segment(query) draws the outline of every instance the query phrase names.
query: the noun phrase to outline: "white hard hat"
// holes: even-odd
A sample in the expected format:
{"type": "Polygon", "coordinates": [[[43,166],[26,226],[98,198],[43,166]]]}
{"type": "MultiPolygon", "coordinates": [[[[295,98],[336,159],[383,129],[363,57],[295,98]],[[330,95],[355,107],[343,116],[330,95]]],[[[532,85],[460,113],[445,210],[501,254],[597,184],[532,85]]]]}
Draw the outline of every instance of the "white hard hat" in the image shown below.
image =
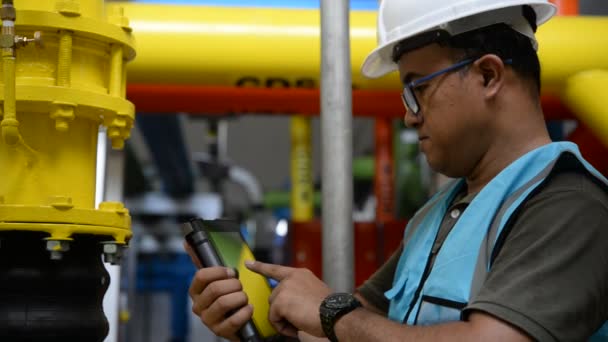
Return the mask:
{"type": "Polygon", "coordinates": [[[531,38],[535,50],[537,45],[533,30],[522,13],[522,5],[529,5],[536,12],[536,22],[538,26],[550,19],[556,12],[556,7],[547,0],[401,0],[383,0],[380,5],[378,16],[378,26],[377,30],[378,47],[369,54],[362,65],[362,74],[370,78],[377,78],[397,69],[397,65],[392,61],[392,52],[395,45],[405,39],[411,38],[421,33],[440,29],[446,31],[452,36],[469,31],[499,23],[504,23],[509,25],[515,30],[531,38]]]}

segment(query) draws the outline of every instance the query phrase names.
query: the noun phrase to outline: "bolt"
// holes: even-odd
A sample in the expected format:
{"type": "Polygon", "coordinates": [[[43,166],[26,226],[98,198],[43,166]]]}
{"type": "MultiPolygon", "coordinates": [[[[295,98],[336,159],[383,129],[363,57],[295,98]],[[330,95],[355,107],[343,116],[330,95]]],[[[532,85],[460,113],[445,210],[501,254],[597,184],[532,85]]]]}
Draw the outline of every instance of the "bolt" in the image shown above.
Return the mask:
{"type": "Polygon", "coordinates": [[[63,256],[63,252],[69,251],[70,247],[69,241],[65,240],[47,240],[46,247],[47,251],[49,251],[51,260],[61,260],[63,256]]]}
{"type": "Polygon", "coordinates": [[[51,251],[50,254],[50,259],[53,260],[62,260],[63,255],[62,252],[55,251],[51,251]]]}
{"type": "Polygon", "coordinates": [[[70,209],[74,207],[71,197],[65,196],[51,196],[50,195],[49,200],[50,205],[56,209],[61,210],[66,210],[70,209]]]}
{"type": "Polygon", "coordinates": [[[65,132],[69,130],[69,121],[63,118],[57,118],[55,122],[55,129],[60,132],[65,132]]]}
{"type": "Polygon", "coordinates": [[[108,128],[107,132],[107,136],[112,139],[118,138],[122,137],[121,136],[120,128],[119,128],[115,126],[112,126],[108,128]]]}
{"type": "Polygon", "coordinates": [[[113,138],[115,139],[111,139],[111,143],[112,149],[117,150],[122,150],[124,147],[124,139],[120,138],[113,138]]]}
{"type": "Polygon", "coordinates": [[[117,6],[113,7],[108,17],[109,24],[110,23],[119,26],[126,32],[129,33],[133,30],[132,29],[129,25],[129,20],[128,18],[124,16],[124,8],[122,7],[115,7],[117,6]]]}
{"type": "Polygon", "coordinates": [[[120,255],[119,255],[115,253],[104,253],[103,256],[103,261],[108,263],[112,265],[120,265],[120,259],[121,259],[120,255]]]}
{"type": "Polygon", "coordinates": [[[28,45],[30,43],[35,43],[36,47],[43,47],[42,37],[42,33],[40,31],[36,31],[33,38],[29,38],[25,36],[20,36],[18,35],[14,36],[14,45],[19,48],[20,47],[24,47],[28,45]]]}
{"type": "Polygon", "coordinates": [[[116,213],[121,215],[127,213],[127,210],[121,202],[103,202],[99,204],[99,210],[106,211],[116,212],[116,213]]]}
{"type": "Polygon", "coordinates": [[[54,102],[53,107],[50,114],[50,118],[55,120],[55,129],[60,132],[65,132],[69,130],[69,124],[75,117],[74,111],[75,105],[68,103],[54,102]]]}
{"type": "Polygon", "coordinates": [[[56,10],[63,15],[69,17],[76,17],[81,16],[79,3],[73,0],[65,0],[61,1],[57,1],[56,6],[56,10]]]}
{"type": "Polygon", "coordinates": [[[124,247],[112,241],[110,242],[102,242],[103,246],[104,261],[113,265],[117,265],[120,264],[120,259],[121,261],[123,248],[124,247]]]}
{"type": "Polygon", "coordinates": [[[110,263],[112,265],[120,265],[120,262],[121,258],[116,254],[108,254],[104,253],[104,260],[106,263],[110,263]]]}

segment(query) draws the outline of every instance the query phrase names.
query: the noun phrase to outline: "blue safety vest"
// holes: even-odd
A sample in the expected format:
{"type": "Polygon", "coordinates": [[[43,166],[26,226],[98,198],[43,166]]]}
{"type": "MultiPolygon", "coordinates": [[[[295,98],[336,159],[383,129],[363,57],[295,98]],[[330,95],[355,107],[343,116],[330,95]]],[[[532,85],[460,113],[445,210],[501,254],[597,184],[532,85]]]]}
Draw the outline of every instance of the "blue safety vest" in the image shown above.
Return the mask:
{"type": "MultiPolygon", "coordinates": [[[[429,261],[433,245],[446,211],[464,184],[464,180],[455,181],[430,199],[416,214],[408,224],[404,234],[404,248],[397,267],[392,288],[384,294],[390,300],[389,319],[408,324],[426,325],[461,320],[461,311],[480,288],[491,265],[490,258],[496,241],[509,218],[537,187],[541,185],[551,172],[560,156],[565,153],[572,153],[588,171],[608,186],[608,180],[583,159],[576,145],[569,142],[560,142],[546,145],[529,152],[518,159],[502,171],[478,193],[461,216],[444,242],[436,257],[431,270],[426,279],[422,279],[429,261]]],[[[608,321],[593,337],[603,341],[608,341],[608,321]]]]}

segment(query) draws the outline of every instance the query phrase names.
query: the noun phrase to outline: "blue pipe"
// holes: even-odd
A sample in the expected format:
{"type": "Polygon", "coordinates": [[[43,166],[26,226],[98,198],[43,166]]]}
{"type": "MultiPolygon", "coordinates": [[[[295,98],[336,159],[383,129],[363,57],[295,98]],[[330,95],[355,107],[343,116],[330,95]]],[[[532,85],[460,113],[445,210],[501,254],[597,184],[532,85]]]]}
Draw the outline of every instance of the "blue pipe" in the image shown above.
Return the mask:
{"type": "Polygon", "coordinates": [[[136,288],[139,293],[152,292],[150,293],[161,292],[169,293],[171,300],[171,342],[186,342],[189,330],[188,299],[188,289],[193,276],[196,270],[191,261],[190,257],[184,253],[172,253],[163,255],[140,255],[138,262],[137,271],[136,288]]]}
{"type": "Polygon", "coordinates": [[[186,197],[194,193],[194,175],[190,166],[190,160],[181,123],[179,117],[175,115],[149,115],[137,115],[136,119],[136,123],[140,130],[149,149],[162,182],[162,189],[166,194],[175,198],[181,198],[186,197]]]}

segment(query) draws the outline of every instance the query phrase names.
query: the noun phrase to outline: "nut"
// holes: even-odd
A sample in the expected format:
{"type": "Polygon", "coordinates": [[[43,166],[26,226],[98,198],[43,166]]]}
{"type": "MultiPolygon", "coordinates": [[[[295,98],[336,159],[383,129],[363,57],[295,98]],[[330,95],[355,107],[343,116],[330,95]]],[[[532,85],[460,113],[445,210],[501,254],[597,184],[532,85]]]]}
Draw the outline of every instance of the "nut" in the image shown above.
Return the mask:
{"type": "Polygon", "coordinates": [[[121,202],[103,202],[99,204],[99,210],[104,211],[108,211],[115,212],[118,214],[122,214],[120,215],[127,213],[127,210],[121,202]]]}
{"type": "Polygon", "coordinates": [[[109,254],[114,254],[118,253],[119,249],[117,244],[113,243],[104,243],[103,248],[103,252],[109,254]]]}
{"type": "Polygon", "coordinates": [[[53,252],[64,252],[69,250],[70,246],[69,241],[63,240],[47,240],[46,247],[47,250],[53,252]]]}
{"type": "Polygon", "coordinates": [[[71,197],[65,196],[51,196],[50,198],[49,196],[49,201],[50,205],[56,209],[61,210],[66,210],[70,209],[74,207],[71,197]]]}

